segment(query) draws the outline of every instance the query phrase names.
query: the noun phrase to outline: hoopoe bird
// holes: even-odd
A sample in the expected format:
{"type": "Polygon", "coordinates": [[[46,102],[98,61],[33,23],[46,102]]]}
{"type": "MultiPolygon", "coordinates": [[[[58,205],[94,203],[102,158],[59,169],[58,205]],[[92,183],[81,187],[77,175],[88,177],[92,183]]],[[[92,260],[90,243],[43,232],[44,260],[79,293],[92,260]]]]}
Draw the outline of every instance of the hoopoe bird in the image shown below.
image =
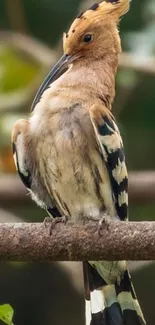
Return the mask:
{"type": "MultiPolygon", "coordinates": [[[[128,220],[128,179],[122,139],[114,117],[111,112],[112,103],[115,95],[115,78],[121,46],[118,30],[118,21],[129,9],[129,0],[107,0],[93,6],[75,19],[69,30],[63,37],[64,55],[50,72],[41,86],[34,100],[30,117],[26,120],[18,120],[12,130],[12,141],[14,157],[18,172],[21,179],[31,194],[33,200],[53,217],[71,219],[76,222],[83,219],[92,218],[101,222],[105,213],[113,220],[128,220]]],[[[85,284],[86,312],[86,325],[142,325],[146,324],[133,287],[125,261],[90,261],[83,264],[85,284]]]]}

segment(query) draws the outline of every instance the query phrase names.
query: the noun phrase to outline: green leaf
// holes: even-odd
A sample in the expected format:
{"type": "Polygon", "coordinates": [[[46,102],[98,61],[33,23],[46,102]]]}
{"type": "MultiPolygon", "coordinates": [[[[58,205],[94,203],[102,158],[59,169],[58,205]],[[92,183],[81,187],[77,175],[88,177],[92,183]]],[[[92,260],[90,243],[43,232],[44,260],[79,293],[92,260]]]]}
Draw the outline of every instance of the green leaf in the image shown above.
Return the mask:
{"type": "Polygon", "coordinates": [[[0,305],[0,320],[2,320],[5,324],[9,325],[13,325],[12,320],[14,312],[12,307],[8,304],[3,304],[5,305],[0,305]]]}

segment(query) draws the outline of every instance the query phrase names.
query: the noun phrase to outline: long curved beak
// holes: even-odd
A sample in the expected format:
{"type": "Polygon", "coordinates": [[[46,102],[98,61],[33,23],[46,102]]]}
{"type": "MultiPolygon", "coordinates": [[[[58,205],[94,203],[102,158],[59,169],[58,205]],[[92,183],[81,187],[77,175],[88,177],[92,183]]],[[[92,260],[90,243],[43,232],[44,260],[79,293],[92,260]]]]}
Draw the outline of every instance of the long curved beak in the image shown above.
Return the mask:
{"type": "Polygon", "coordinates": [[[50,84],[60,77],[67,69],[69,65],[70,64],[74,61],[75,57],[64,54],[54,67],[52,69],[47,76],[41,85],[34,99],[31,107],[31,111],[33,111],[33,110],[38,102],[39,102],[41,97],[46,89],[48,88],[50,84]]]}

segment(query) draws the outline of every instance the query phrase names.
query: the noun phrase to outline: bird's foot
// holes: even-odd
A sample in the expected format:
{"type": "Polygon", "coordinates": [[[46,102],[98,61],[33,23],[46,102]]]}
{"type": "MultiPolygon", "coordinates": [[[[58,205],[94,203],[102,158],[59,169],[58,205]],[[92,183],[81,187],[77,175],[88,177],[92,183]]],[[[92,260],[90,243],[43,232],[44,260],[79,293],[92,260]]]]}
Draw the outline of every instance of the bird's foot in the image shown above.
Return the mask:
{"type": "Polygon", "coordinates": [[[111,221],[110,217],[104,216],[99,220],[97,231],[98,235],[101,236],[101,231],[102,229],[106,229],[108,231],[109,230],[110,222],[111,221]]]}
{"type": "Polygon", "coordinates": [[[68,220],[68,217],[67,216],[63,216],[61,217],[55,217],[57,218],[50,217],[46,217],[44,220],[45,229],[46,228],[50,229],[49,230],[49,234],[51,237],[52,231],[54,228],[56,224],[61,223],[65,224],[65,226],[68,220]]]}

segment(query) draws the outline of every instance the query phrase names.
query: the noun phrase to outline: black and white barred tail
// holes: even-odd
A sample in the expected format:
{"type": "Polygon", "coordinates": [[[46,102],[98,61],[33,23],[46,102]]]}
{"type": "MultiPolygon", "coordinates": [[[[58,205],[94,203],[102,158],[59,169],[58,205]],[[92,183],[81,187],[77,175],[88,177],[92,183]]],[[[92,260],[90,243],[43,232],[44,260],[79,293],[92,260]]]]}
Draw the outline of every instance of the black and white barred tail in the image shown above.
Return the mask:
{"type": "Polygon", "coordinates": [[[105,262],[101,262],[101,268],[98,273],[96,267],[100,262],[96,262],[96,265],[88,262],[83,263],[85,289],[86,311],[86,325],[146,325],[143,315],[134,290],[129,273],[127,269],[124,271],[123,276],[117,278],[117,280],[112,284],[116,274],[113,273],[116,266],[116,273],[120,269],[120,264],[117,269],[117,262],[105,262]],[[109,278],[105,281],[101,276],[101,269],[104,268],[104,263],[106,263],[104,273],[106,278],[106,270],[114,264],[112,268],[112,273],[109,278]]]}

